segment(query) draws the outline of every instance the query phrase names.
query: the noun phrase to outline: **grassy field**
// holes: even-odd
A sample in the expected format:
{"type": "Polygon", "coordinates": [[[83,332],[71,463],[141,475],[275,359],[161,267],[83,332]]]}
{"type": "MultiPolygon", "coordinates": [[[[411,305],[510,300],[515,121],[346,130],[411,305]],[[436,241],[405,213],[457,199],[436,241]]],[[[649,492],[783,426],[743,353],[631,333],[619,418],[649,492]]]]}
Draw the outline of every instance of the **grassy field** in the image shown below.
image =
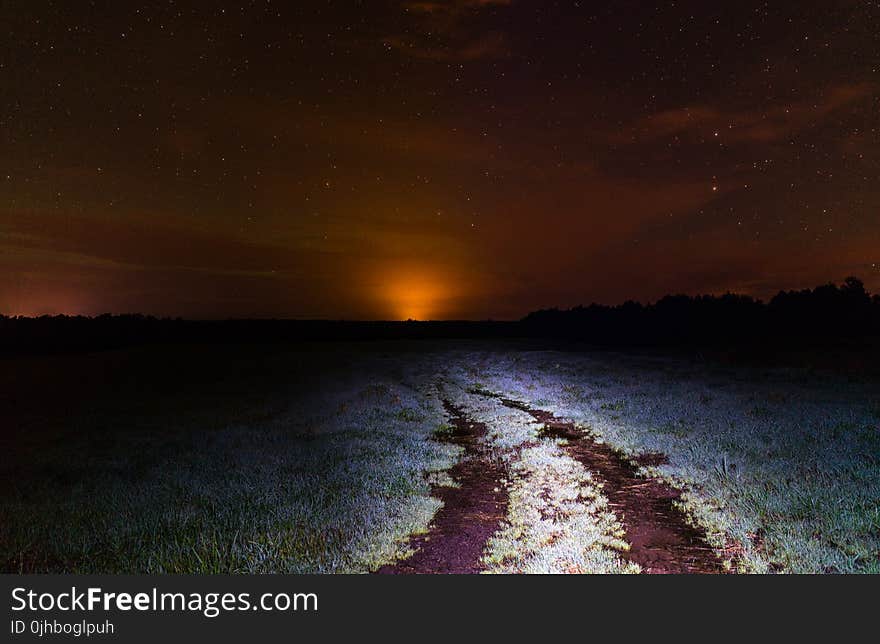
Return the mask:
{"type": "Polygon", "coordinates": [[[716,367],[665,358],[648,358],[619,354],[472,351],[458,362],[469,365],[458,372],[457,379],[522,401],[572,420],[586,432],[630,456],[660,452],[668,457],[667,464],[642,468],[645,473],[663,478],[684,491],[682,508],[707,532],[710,541],[735,570],[746,572],[880,572],[880,418],[877,407],[879,389],[876,382],[861,382],[833,375],[795,370],[742,369],[716,367]]]}
{"type": "Polygon", "coordinates": [[[5,362],[5,418],[15,419],[3,430],[8,457],[2,461],[2,509],[0,513],[0,560],[5,571],[129,572],[364,572],[403,553],[401,544],[409,532],[423,530],[439,505],[429,494],[429,477],[449,467],[458,456],[453,449],[428,439],[444,418],[437,400],[418,376],[408,377],[404,361],[326,347],[304,351],[274,347],[185,349],[171,347],[76,356],[5,362]]]}
{"type": "Polygon", "coordinates": [[[668,462],[642,469],[683,489],[682,506],[731,569],[744,572],[880,572],[880,398],[877,383],[806,371],[720,367],[674,359],[617,354],[532,350],[514,343],[416,342],[245,346],[150,347],[85,355],[16,358],[0,361],[0,448],[0,566],[7,572],[367,572],[407,555],[407,535],[425,530],[439,506],[430,486],[451,484],[444,472],[460,457],[460,449],[440,441],[447,419],[443,398],[488,427],[487,446],[506,465],[509,502],[505,523],[486,545],[483,560],[489,572],[634,572],[620,522],[593,473],[567,455],[560,440],[546,437],[530,416],[473,391],[500,393],[575,422],[582,431],[629,456],[661,452],[668,462]]]}

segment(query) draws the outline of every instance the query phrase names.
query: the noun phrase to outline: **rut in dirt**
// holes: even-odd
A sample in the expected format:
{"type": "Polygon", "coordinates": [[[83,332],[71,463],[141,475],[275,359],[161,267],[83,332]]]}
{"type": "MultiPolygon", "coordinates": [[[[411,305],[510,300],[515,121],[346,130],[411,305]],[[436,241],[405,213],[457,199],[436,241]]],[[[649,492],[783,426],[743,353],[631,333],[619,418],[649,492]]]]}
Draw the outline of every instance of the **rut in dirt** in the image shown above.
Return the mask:
{"type": "MultiPolygon", "coordinates": [[[[565,449],[570,456],[583,464],[603,485],[602,492],[609,500],[609,504],[623,525],[630,550],[622,555],[640,566],[645,574],[724,573],[725,569],[716,554],[706,542],[704,534],[687,521],[685,515],[672,503],[680,498],[680,492],[663,482],[641,476],[637,472],[637,467],[625,459],[606,444],[597,442],[570,422],[562,421],[549,412],[532,408],[525,403],[488,392],[475,390],[471,392],[498,399],[506,406],[526,412],[544,425],[544,435],[565,439],[565,449]]],[[[642,457],[640,465],[659,464],[666,460],[662,453],[642,457]]]]}
{"type": "Polygon", "coordinates": [[[501,481],[505,476],[505,470],[501,462],[492,456],[481,440],[487,429],[484,424],[468,419],[460,409],[444,400],[444,407],[450,416],[453,430],[443,441],[462,446],[465,450],[462,459],[447,472],[458,487],[434,486],[432,496],[438,497],[443,503],[430,525],[427,533],[411,536],[408,546],[416,552],[408,558],[379,568],[377,574],[458,574],[477,573],[486,569],[481,560],[487,541],[497,530],[506,513],[508,494],[506,487],[501,481]]]}

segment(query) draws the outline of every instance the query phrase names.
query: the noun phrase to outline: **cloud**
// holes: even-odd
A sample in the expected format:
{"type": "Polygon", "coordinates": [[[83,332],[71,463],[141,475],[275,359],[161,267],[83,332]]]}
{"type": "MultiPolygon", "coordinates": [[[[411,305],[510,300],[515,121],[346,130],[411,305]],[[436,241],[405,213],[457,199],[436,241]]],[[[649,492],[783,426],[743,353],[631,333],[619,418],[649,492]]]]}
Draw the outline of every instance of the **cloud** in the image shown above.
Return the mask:
{"type": "Polygon", "coordinates": [[[629,132],[619,135],[629,141],[646,142],[673,136],[696,139],[709,139],[718,136],[727,142],[770,142],[783,139],[805,129],[812,127],[837,110],[850,106],[875,93],[875,87],[869,83],[834,85],[813,100],[778,104],[765,109],[739,110],[727,110],[708,105],[684,106],[668,110],[640,119],[633,124],[629,132]]]}
{"type": "Polygon", "coordinates": [[[483,167],[488,163],[496,163],[496,154],[492,142],[480,136],[478,131],[447,120],[432,118],[416,119],[384,113],[380,116],[366,109],[354,109],[347,103],[329,103],[316,108],[291,101],[279,104],[247,98],[221,100],[201,115],[201,132],[218,137],[233,124],[237,132],[245,133],[257,140],[267,140],[277,133],[284,133],[282,142],[273,141],[273,146],[292,152],[304,143],[334,150],[337,156],[348,154],[361,166],[389,166],[389,160],[412,167],[414,163],[425,165],[444,163],[483,167]]]}
{"type": "Polygon", "coordinates": [[[509,57],[511,51],[505,34],[486,25],[484,20],[479,20],[482,13],[491,8],[510,5],[512,0],[453,0],[448,2],[428,1],[405,2],[401,5],[416,23],[414,28],[406,31],[405,35],[392,35],[383,39],[383,45],[413,57],[444,62],[463,62],[486,59],[496,59],[509,57]]]}
{"type": "Polygon", "coordinates": [[[504,34],[499,32],[490,32],[475,38],[447,46],[431,46],[424,43],[423,39],[418,39],[395,37],[385,39],[385,44],[390,47],[414,57],[443,62],[465,62],[484,59],[500,59],[509,57],[511,52],[504,34]]]}
{"type": "Polygon", "coordinates": [[[16,247],[20,259],[31,255],[42,262],[46,253],[54,253],[58,262],[104,267],[121,267],[140,270],[161,269],[187,269],[221,273],[233,272],[258,274],[279,271],[300,271],[305,268],[301,258],[291,253],[291,249],[283,245],[238,239],[233,235],[158,222],[156,216],[118,218],[45,212],[19,213],[5,222],[8,232],[0,236],[0,243],[6,252],[16,247]]]}

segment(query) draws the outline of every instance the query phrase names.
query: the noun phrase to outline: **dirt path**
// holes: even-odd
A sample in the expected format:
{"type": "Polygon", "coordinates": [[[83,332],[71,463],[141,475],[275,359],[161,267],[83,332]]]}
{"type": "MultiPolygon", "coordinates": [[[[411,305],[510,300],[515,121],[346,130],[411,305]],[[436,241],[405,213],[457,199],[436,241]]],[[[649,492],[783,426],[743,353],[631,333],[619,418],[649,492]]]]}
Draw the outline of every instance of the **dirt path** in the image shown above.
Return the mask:
{"type": "MultiPolygon", "coordinates": [[[[562,421],[549,412],[532,408],[524,403],[481,391],[473,391],[482,395],[497,398],[506,406],[527,412],[544,425],[544,434],[565,439],[567,453],[580,462],[603,483],[603,493],[625,528],[625,539],[631,546],[625,556],[642,567],[643,572],[651,574],[678,573],[723,573],[725,568],[706,542],[703,534],[687,522],[684,515],[672,504],[681,494],[664,482],[639,476],[635,467],[607,445],[596,442],[569,422],[562,421]]],[[[658,454],[644,460],[661,463],[664,457],[658,454]]]]}
{"type": "Polygon", "coordinates": [[[486,432],[486,425],[466,419],[462,411],[444,400],[444,407],[450,416],[453,431],[446,441],[466,448],[464,456],[448,473],[459,487],[435,487],[431,494],[441,499],[443,505],[434,518],[426,534],[412,536],[408,545],[416,552],[409,558],[378,569],[377,574],[451,574],[476,573],[485,569],[480,560],[487,541],[494,534],[505,515],[508,493],[500,481],[506,475],[503,466],[488,454],[480,439],[486,432]]]}

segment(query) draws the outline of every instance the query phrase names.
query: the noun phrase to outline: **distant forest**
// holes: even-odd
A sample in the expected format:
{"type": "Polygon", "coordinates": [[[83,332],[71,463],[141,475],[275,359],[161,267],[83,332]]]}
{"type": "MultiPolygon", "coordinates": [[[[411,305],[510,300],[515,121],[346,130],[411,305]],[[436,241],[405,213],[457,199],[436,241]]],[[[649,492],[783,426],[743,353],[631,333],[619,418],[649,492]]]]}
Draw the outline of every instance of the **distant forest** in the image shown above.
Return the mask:
{"type": "Polygon", "coordinates": [[[615,306],[593,304],[564,310],[550,309],[536,311],[515,322],[476,321],[384,322],[304,320],[230,320],[200,321],[132,315],[11,317],[0,315],[0,353],[7,355],[97,350],[149,343],[190,343],[197,342],[224,343],[451,338],[526,338],[569,341],[598,346],[618,347],[687,346],[724,347],[740,344],[787,346],[853,345],[865,339],[880,336],[880,295],[869,295],[860,279],[849,277],[841,285],[827,284],[812,289],[780,292],[768,302],[737,294],[689,296],[669,295],[648,306],[631,301],[615,306]]]}
{"type": "Polygon", "coordinates": [[[564,310],[554,309],[535,311],[520,321],[529,335],[551,334],[569,338],[594,339],[596,343],[655,345],[700,343],[719,344],[742,340],[809,343],[833,343],[880,334],[880,295],[871,296],[858,278],[848,277],[842,285],[828,284],[805,290],[780,292],[767,303],[748,296],[729,293],[721,296],[667,295],[649,306],[630,301],[617,306],[590,305],[564,310]]]}

